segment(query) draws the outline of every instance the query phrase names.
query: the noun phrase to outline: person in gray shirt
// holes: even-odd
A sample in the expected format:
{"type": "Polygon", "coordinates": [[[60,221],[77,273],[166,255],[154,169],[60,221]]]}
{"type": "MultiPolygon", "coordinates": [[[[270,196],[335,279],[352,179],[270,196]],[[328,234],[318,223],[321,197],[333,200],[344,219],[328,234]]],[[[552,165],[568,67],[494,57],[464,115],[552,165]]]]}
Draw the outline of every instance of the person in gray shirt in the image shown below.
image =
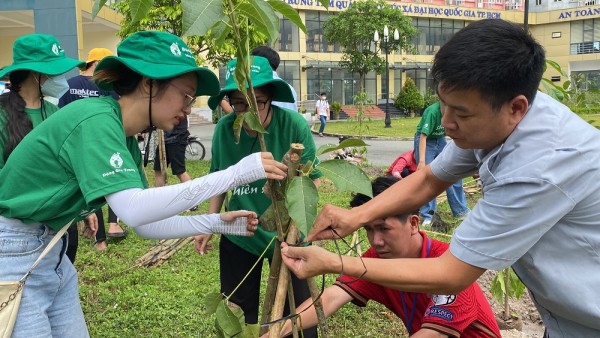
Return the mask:
{"type": "Polygon", "coordinates": [[[307,240],[327,239],[346,235],[373,220],[414,209],[443,191],[457,180],[478,172],[483,184],[483,196],[455,232],[449,250],[439,258],[424,260],[364,260],[365,265],[356,257],[340,257],[315,246],[304,248],[283,246],[284,261],[299,278],[325,273],[341,273],[357,277],[363,274],[366,280],[404,291],[451,294],[459,292],[475,280],[487,269],[498,270],[511,266],[529,290],[545,324],[547,337],[600,337],[600,291],[598,287],[600,264],[600,132],[554,99],[537,90],[544,70],[545,54],[541,45],[519,26],[500,19],[475,21],[460,31],[435,54],[432,73],[441,102],[442,124],[453,140],[431,164],[402,180],[364,205],[348,210],[328,205],[321,211],[307,240]]]}

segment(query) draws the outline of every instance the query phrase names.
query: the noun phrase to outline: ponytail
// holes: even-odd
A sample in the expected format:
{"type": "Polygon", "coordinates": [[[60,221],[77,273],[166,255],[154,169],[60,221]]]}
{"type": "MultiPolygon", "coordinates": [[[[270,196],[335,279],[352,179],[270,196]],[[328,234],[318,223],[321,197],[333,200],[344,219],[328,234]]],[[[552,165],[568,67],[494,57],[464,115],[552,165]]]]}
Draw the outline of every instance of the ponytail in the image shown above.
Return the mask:
{"type": "Polygon", "coordinates": [[[9,78],[11,85],[11,91],[0,95],[0,111],[3,115],[4,125],[1,136],[4,140],[3,156],[5,161],[20,142],[33,128],[32,122],[25,112],[25,100],[19,94],[21,84],[29,75],[30,70],[17,70],[10,73],[9,78]]]}

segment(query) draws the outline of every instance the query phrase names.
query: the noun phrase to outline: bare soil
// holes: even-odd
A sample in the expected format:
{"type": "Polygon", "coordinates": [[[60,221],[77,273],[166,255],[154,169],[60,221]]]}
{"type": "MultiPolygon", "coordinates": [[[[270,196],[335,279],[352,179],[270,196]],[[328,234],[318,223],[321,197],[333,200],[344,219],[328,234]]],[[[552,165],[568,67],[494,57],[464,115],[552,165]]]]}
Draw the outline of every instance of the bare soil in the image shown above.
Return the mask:
{"type": "Polygon", "coordinates": [[[509,302],[510,312],[513,316],[510,320],[503,320],[504,306],[495,299],[490,292],[493,279],[497,276],[497,272],[488,270],[478,279],[478,283],[486,296],[496,316],[497,321],[501,330],[502,337],[507,338],[542,338],[544,333],[544,327],[540,316],[535,306],[530,297],[526,291],[520,299],[513,298],[511,297],[509,302]]]}

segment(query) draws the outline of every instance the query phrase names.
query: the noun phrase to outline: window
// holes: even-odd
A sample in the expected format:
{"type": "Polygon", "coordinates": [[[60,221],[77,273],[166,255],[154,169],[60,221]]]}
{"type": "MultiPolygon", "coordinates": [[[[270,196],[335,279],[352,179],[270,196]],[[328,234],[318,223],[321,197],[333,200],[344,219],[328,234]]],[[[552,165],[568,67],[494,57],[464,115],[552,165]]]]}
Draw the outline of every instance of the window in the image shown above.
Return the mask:
{"type": "Polygon", "coordinates": [[[418,54],[425,55],[432,55],[436,53],[439,48],[443,45],[459,30],[465,27],[465,22],[458,20],[435,19],[423,18],[413,18],[412,25],[416,27],[419,32],[411,39],[411,43],[415,46],[418,54]]]}
{"type": "Polygon", "coordinates": [[[400,64],[396,64],[396,69],[394,72],[394,84],[395,92],[391,98],[395,98],[401,90],[404,83],[402,82],[403,78],[403,72],[406,78],[412,78],[421,94],[425,94],[429,88],[434,91],[436,90],[433,87],[433,80],[431,77],[430,70],[431,64],[427,63],[411,63],[404,66],[400,64]]]}
{"type": "Polygon", "coordinates": [[[570,54],[574,55],[581,54],[585,54],[600,53],[600,19],[590,19],[571,22],[571,32],[570,36],[571,40],[570,49],[570,54]]]}
{"type": "Polygon", "coordinates": [[[278,76],[287,82],[295,89],[297,96],[297,101],[300,101],[302,96],[300,91],[301,87],[300,82],[300,61],[284,61],[282,60],[277,70],[278,76]]]}
{"type": "Polygon", "coordinates": [[[333,52],[340,53],[340,46],[337,44],[332,44],[328,42],[324,35],[323,29],[323,25],[328,19],[330,14],[322,12],[308,11],[305,17],[305,23],[307,31],[306,40],[306,52],[333,52]]]}
{"type": "Polygon", "coordinates": [[[282,17],[279,13],[278,15],[280,18],[280,29],[278,43],[275,44],[274,48],[279,51],[284,51],[299,52],[299,28],[288,19],[282,17]]]}
{"type": "Polygon", "coordinates": [[[574,84],[581,90],[596,90],[596,91],[600,89],[600,70],[592,70],[590,71],[575,71],[571,73],[571,79],[574,84]]]}
{"type": "MultiPolygon", "coordinates": [[[[336,62],[331,63],[325,62],[321,62],[313,68],[306,69],[307,77],[307,95],[302,97],[305,100],[317,100],[320,92],[327,92],[329,103],[336,101],[344,105],[349,105],[353,104],[353,96],[357,94],[360,90],[360,78],[358,74],[351,73],[344,69],[338,67],[336,62]]],[[[365,76],[364,83],[364,87],[366,92],[373,96],[371,98],[375,103],[374,93],[376,92],[376,72],[371,72],[365,76]]]]}

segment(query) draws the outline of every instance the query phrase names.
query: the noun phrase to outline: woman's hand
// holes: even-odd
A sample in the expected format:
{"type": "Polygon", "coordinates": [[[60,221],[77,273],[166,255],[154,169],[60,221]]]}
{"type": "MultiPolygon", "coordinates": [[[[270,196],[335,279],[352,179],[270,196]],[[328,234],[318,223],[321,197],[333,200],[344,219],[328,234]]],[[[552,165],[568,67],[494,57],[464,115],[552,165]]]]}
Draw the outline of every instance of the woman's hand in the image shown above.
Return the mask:
{"type": "Polygon", "coordinates": [[[284,179],[287,175],[287,166],[282,163],[275,161],[273,155],[269,152],[262,152],[261,157],[262,165],[266,173],[267,179],[274,179],[279,180],[284,179]]]}
{"type": "Polygon", "coordinates": [[[232,222],[241,217],[246,217],[246,229],[247,231],[246,236],[253,236],[255,231],[257,230],[258,220],[257,214],[255,212],[243,210],[236,211],[232,211],[221,213],[220,216],[221,220],[228,222],[232,222]]]}
{"type": "Polygon", "coordinates": [[[86,238],[94,238],[96,235],[98,228],[98,221],[97,217],[95,213],[93,213],[88,216],[84,221],[84,227],[82,230],[82,236],[86,238]]]}

